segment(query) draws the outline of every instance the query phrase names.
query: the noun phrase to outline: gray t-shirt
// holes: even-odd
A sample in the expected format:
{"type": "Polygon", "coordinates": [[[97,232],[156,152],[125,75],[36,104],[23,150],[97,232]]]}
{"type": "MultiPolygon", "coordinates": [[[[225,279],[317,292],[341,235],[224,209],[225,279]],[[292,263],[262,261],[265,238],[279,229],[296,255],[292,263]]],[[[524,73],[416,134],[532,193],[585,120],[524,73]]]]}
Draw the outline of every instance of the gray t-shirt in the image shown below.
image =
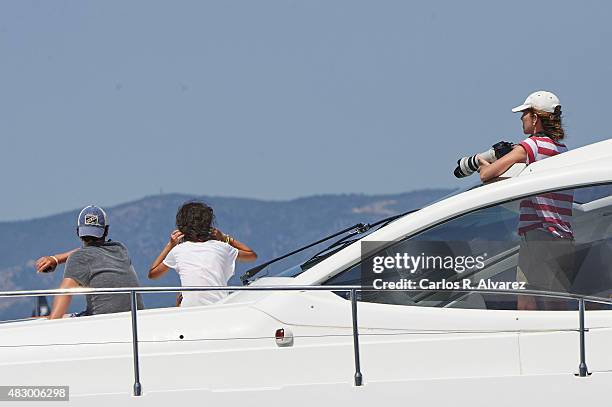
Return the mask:
{"type": "MultiPolygon", "coordinates": [[[[135,287],[140,286],[138,279],[125,246],[118,242],[108,241],[101,244],[95,244],[86,246],[73,253],[69,258],[65,266],[64,277],[74,279],[81,287],[104,288],[135,287]]],[[[86,294],[87,304],[85,315],[91,315],[129,311],[131,307],[130,294],[86,294]]],[[[142,297],[138,294],[138,308],[143,309],[142,297]]]]}

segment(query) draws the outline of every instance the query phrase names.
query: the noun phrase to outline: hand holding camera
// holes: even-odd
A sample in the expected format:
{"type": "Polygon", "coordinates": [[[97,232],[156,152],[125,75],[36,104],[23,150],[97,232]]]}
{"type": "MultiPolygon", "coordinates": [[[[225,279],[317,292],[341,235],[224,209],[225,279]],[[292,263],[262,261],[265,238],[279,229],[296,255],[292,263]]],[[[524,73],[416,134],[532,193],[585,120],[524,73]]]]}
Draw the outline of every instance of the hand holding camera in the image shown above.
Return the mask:
{"type": "Polygon", "coordinates": [[[511,151],[513,147],[512,143],[504,141],[500,141],[492,146],[492,148],[482,153],[467,157],[460,158],[457,162],[457,166],[453,174],[458,178],[462,178],[470,175],[479,170],[481,165],[481,160],[483,160],[490,164],[502,157],[511,151]]]}

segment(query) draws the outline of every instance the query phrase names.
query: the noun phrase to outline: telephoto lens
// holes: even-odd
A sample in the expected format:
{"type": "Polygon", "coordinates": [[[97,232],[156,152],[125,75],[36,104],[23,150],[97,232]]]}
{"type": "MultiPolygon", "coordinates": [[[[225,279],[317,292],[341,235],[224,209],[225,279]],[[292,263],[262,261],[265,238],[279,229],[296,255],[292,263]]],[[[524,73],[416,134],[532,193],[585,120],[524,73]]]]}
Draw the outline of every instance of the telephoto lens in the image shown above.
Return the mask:
{"type": "Polygon", "coordinates": [[[478,156],[491,163],[500,158],[512,150],[514,144],[504,141],[500,141],[492,146],[489,150],[475,155],[461,158],[457,161],[457,166],[454,171],[454,175],[458,178],[462,178],[470,175],[479,170],[480,165],[478,160],[478,156]]]}

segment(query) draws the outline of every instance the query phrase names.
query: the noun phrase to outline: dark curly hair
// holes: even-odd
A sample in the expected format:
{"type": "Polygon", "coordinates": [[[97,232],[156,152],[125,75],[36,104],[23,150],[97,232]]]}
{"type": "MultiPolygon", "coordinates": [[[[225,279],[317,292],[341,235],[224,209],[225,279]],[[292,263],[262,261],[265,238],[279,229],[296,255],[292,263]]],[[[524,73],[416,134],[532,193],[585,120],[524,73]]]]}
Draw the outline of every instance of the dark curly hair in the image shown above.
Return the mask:
{"type": "Polygon", "coordinates": [[[204,203],[196,201],[192,201],[182,205],[177,212],[176,217],[176,225],[179,231],[183,233],[185,241],[202,242],[209,240],[211,238],[210,234],[210,230],[213,225],[214,219],[213,209],[204,203]]]}

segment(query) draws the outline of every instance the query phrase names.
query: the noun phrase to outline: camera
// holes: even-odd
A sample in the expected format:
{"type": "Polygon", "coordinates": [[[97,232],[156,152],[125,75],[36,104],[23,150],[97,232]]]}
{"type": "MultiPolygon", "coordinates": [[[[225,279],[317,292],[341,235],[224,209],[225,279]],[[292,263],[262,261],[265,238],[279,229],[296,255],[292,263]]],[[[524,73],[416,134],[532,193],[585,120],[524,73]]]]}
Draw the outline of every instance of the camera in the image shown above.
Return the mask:
{"type": "Polygon", "coordinates": [[[454,171],[454,175],[458,178],[462,178],[470,175],[479,169],[480,165],[477,157],[479,156],[485,160],[491,163],[505,155],[512,150],[514,144],[506,141],[500,141],[492,146],[490,149],[482,153],[476,154],[472,156],[460,158],[457,162],[457,166],[454,171]]]}

